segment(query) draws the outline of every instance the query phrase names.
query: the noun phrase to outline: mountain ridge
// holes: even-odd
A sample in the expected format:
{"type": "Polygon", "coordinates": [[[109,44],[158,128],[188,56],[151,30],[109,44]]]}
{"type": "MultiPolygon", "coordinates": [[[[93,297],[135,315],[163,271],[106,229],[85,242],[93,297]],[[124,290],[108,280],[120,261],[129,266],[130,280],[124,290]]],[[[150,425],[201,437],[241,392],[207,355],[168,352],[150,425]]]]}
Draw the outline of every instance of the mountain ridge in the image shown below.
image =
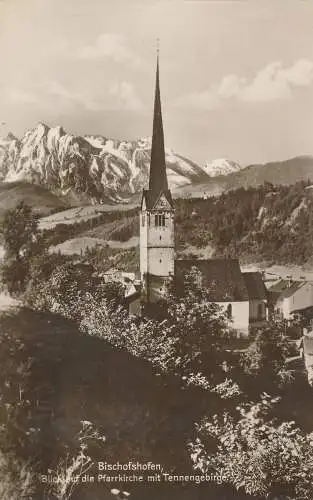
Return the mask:
{"type": "MultiPolygon", "coordinates": [[[[151,138],[143,138],[131,141],[107,138],[98,134],[81,136],[67,133],[62,126],[50,127],[41,121],[34,129],[28,130],[20,140],[11,133],[0,140],[0,182],[20,182],[39,185],[59,196],[66,198],[66,202],[76,206],[83,204],[138,202],[142,189],[148,184],[151,144],[151,138]]],[[[227,191],[241,187],[255,187],[267,182],[286,185],[305,180],[313,180],[313,156],[303,155],[282,161],[254,164],[243,167],[238,163],[224,158],[218,159],[203,167],[170,148],[166,148],[166,157],[168,181],[174,197],[204,197],[217,196],[227,191]]]]}
{"type": "MultiPolygon", "coordinates": [[[[23,181],[43,185],[62,194],[70,194],[77,195],[90,202],[113,201],[117,202],[122,201],[141,191],[148,181],[150,158],[151,140],[144,138],[134,141],[123,141],[116,139],[111,139],[97,135],[76,136],[68,133],[60,126],[51,128],[44,123],[40,123],[34,128],[26,132],[20,140],[11,134],[0,140],[0,171],[3,182],[23,181]]],[[[166,157],[169,182],[171,188],[196,182],[207,181],[209,177],[201,166],[166,147],[166,157]]]]}

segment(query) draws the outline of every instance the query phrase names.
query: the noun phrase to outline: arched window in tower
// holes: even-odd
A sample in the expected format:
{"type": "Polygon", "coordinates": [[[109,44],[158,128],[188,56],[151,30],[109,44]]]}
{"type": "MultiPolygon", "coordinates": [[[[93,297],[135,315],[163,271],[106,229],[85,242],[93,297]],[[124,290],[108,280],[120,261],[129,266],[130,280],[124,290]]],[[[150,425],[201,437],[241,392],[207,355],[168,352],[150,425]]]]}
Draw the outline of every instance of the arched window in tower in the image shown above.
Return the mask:
{"type": "Polygon", "coordinates": [[[162,214],[162,226],[165,226],[165,214],[162,214]]]}
{"type": "Polygon", "coordinates": [[[156,227],[160,224],[158,224],[159,220],[159,216],[157,213],[155,216],[155,225],[156,227]]]}
{"type": "Polygon", "coordinates": [[[231,319],[232,317],[232,304],[228,304],[226,311],[226,315],[228,319],[231,319]]]}

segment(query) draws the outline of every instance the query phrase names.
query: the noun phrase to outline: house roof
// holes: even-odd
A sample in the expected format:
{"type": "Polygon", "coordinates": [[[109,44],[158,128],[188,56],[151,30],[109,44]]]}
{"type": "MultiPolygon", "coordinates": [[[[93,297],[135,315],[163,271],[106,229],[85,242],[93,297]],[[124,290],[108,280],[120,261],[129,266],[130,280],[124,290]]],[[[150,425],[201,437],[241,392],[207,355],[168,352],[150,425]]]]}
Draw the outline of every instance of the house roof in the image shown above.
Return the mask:
{"type": "Polygon", "coordinates": [[[268,291],[271,293],[279,294],[289,287],[290,281],[291,280],[289,280],[282,279],[277,282],[269,287],[268,291]]]}
{"type": "Polygon", "coordinates": [[[141,282],[139,286],[138,284],[133,283],[127,287],[125,291],[125,300],[127,304],[131,303],[141,297],[142,290],[141,289],[141,282]]]}
{"type": "Polygon", "coordinates": [[[291,297],[295,293],[303,286],[304,282],[292,282],[289,287],[283,290],[279,297],[279,301],[280,300],[291,297]]]}
{"type": "Polygon", "coordinates": [[[136,290],[135,292],[129,295],[125,296],[125,300],[126,304],[128,304],[132,303],[141,297],[141,290],[136,290]]]}
{"type": "Polygon", "coordinates": [[[202,284],[209,289],[212,302],[245,301],[249,300],[248,291],[237,259],[211,259],[205,260],[190,259],[186,260],[175,260],[175,276],[176,286],[183,286],[185,275],[194,268],[198,269],[202,275],[202,284]]]}
{"type": "Polygon", "coordinates": [[[267,291],[260,272],[244,272],[243,276],[248,293],[250,299],[261,299],[263,300],[267,298],[267,291]]]}

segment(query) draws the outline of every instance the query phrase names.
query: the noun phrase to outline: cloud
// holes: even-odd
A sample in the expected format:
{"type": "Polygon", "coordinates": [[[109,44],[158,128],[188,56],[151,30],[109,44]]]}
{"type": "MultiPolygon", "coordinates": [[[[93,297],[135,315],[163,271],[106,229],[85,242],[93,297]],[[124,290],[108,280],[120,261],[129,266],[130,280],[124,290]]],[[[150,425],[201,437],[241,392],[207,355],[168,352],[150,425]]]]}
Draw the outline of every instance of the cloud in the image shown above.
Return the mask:
{"type": "Polygon", "coordinates": [[[83,106],[86,110],[98,110],[99,106],[95,99],[90,96],[85,92],[80,92],[71,90],[67,88],[61,83],[53,81],[48,83],[47,89],[47,93],[51,96],[58,98],[62,103],[62,105],[79,105],[83,106]]]}
{"type": "Polygon", "coordinates": [[[61,101],[62,105],[79,105],[90,111],[109,110],[126,110],[137,111],[143,108],[142,103],[136,92],[134,87],[130,82],[124,81],[115,81],[108,84],[106,88],[101,88],[101,95],[92,95],[87,91],[74,91],[55,81],[50,83],[47,88],[47,92],[61,101]]]}
{"type": "Polygon", "coordinates": [[[313,84],[313,62],[305,59],[300,59],[291,66],[284,68],[282,62],[276,61],[269,64],[258,72],[252,80],[232,74],[224,77],[219,84],[212,85],[208,90],[188,94],[177,99],[176,104],[181,107],[208,109],[213,109],[222,106],[224,102],[231,99],[246,102],[257,102],[261,103],[289,99],[292,97],[292,92],[295,87],[305,87],[313,84]]]}
{"type": "Polygon", "coordinates": [[[82,48],[79,53],[79,58],[90,60],[97,60],[107,58],[114,60],[116,62],[121,63],[126,62],[134,66],[142,66],[142,61],[127,45],[125,37],[121,34],[109,33],[105,33],[98,36],[93,45],[88,45],[82,48]]]}
{"type": "Polygon", "coordinates": [[[132,84],[123,80],[122,82],[115,82],[111,85],[109,90],[111,96],[115,99],[114,103],[114,107],[121,109],[136,111],[140,110],[143,106],[142,102],[139,97],[138,97],[132,84]]]}
{"type": "Polygon", "coordinates": [[[91,112],[100,111],[119,111],[123,110],[128,111],[139,111],[143,109],[143,104],[136,91],[132,83],[125,81],[117,81],[107,82],[106,86],[101,88],[101,93],[97,92],[92,92],[88,89],[72,88],[57,81],[50,81],[31,89],[20,87],[5,89],[3,95],[5,99],[15,105],[35,105],[46,110],[56,109],[67,110],[79,107],[91,112]]]}

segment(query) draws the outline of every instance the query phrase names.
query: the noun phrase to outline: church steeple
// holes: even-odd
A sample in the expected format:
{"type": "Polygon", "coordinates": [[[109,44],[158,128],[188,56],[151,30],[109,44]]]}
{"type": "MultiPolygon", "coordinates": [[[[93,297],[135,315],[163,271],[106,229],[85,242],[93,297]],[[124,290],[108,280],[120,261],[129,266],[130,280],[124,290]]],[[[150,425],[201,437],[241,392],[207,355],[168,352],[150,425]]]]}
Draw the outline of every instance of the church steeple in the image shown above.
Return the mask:
{"type": "Polygon", "coordinates": [[[168,184],[166,172],[164,141],[164,136],[162,116],[160,91],[159,72],[159,49],[157,55],[156,77],[154,107],[153,126],[150,169],[149,186],[149,190],[153,198],[157,198],[161,192],[168,192],[168,184]]]}
{"type": "Polygon", "coordinates": [[[159,54],[157,54],[156,76],[152,143],[149,182],[149,189],[143,190],[140,215],[140,272],[144,288],[145,302],[155,302],[168,280],[174,273],[175,248],[174,227],[174,205],[168,185],[166,170],[163,124],[162,119],[159,74],[159,54]]]}

